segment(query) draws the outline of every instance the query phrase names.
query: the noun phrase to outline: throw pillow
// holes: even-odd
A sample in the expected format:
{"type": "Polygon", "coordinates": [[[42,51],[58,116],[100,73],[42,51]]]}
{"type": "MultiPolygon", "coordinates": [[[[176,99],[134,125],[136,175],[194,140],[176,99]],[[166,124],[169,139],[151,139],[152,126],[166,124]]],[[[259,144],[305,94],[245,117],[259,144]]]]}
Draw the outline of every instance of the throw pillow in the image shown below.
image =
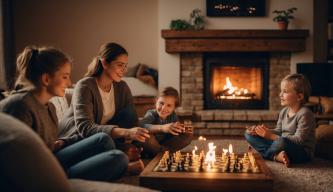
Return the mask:
{"type": "Polygon", "coordinates": [[[321,97],[321,104],[323,108],[325,114],[326,113],[333,113],[333,97],[321,97]]]}
{"type": "Polygon", "coordinates": [[[126,73],[126,77],[136,77],[136,75],[139,65],[134,65],[136,66],[130,67],[128,68],[126,73]]]}
{"type": "Polygon", "coordinates": [[[332,152],[333,144],[333,125],[321,125],[317,128],[316,129],[316,148],[315,150],[316,156],[333,160],[333,150],[332,152]]]}
{"type": "Polygon", "coordinates": [[[152,86],[157,87],[158,83],[158,73],[156,69],[151,68],[144,64],[139,64],[138,69],[136,74],[136,78],[137,78],[143,82],[152,86]]]}

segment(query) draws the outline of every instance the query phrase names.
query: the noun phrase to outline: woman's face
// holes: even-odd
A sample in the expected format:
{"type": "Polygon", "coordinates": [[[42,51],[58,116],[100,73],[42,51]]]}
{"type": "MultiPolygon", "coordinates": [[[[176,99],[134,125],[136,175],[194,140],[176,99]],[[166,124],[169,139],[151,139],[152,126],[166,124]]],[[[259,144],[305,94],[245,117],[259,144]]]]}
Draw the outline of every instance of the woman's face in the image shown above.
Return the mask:
{"type": "Polygon", "coordinates": [[[70,63],[66,63],[60,67],[52,76],[49,76],[49,82],[47,86],[47,90],[50,95],[54,96],[58,96],[62,97],[65,96],[65,89],[71,86],[71,77],[70,79],[71,73],[71,65],[70,63]]]}
{"type": "Polygon", "coordinates": [[[114,81],[119,82],[123,76],[124,76],[127,71],[128,60],[128,56],[124,54],[117,57],[117,58],[108,65],[107,64],[107,68],[105,68],[106,71],[108,76],[114,81]]]}

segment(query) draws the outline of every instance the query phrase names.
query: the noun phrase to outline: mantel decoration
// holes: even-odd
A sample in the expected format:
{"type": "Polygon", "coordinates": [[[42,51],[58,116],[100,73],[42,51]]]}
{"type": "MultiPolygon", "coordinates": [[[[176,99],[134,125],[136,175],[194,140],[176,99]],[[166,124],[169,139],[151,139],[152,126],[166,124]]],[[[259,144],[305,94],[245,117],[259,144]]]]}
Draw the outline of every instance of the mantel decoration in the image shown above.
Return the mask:
{"type": "Polygon", "coordinates": [[[265,16],[266,4],[266,0],[206,0],[206,2],[207,16],[212,17],[252,17],[265,16]]]}
{"type": "Polygon", "coordinates": [[[298,9],[294,7],[284,10],[275,10],[272,12],[276,14],[276,15],[273,19],[273,21],[277,22],[281,30],[287,30],[289,22],[292,19],[294,19],[294,16],[292,14],[298,9]]]}
{"type": "Polygon", "coordinates": [[[201,10],[199,9],[195,9],[191,12],[189,21],[181,19],[173,20],[171,21],[170,25],[170,29],[175,30],[203,30],[205,25],[205,21],[204,16],[201,15],[201,10]]]}

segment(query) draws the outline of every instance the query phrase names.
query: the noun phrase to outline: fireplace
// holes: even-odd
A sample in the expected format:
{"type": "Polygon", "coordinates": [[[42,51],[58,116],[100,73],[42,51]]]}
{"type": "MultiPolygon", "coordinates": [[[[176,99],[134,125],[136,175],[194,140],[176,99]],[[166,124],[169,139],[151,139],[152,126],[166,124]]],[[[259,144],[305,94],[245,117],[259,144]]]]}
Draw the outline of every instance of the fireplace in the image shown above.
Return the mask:
{"type": "Polygon", "coordinates": [[[268,53],[255,52],[255,53],[234,52],[232,53],[207,53],[203,55],[204,71],[204,109],[268,109],[268,105],[269,65],[269,57],[268,53]]]}
{"type": "MultiPolygon", "coordinates": [[[[280,86],[281,79],[289,73],[290,75],[291,53],[305,51],[305,41],[309,34],[309,30],[290,30],[286,31],[280,30],[216,30],[184,31],[162,30],[162,36],[165,40],[165,49],[167,53],[180,55],[180,93],[182,110],[185,115],[193,114],[202,121],[206,121],[226,119],[224,111],[215,109],[237,109],[235,110],[225,110],[231,114],[230,118],[234,120],[239,115],[235,113],[242,113],[243,119],[253,119],[250,113],[257,113],[257,110],[246,110],[249,109],[264,109],[262,111],[277,111],[281,109],[279,98],[280,86]],[[214,61],[211,63],[219,63],[220,70],[233,69],[233,67],[240,67],[238,72],[229,77],[233,86],[237,85],[238,88],[247,88],[253,93],[251,99],[242,99],[247,101],[238,100],[236,105],[236,99],[230,99],[229,103],[223,103],[219,100],[214,102],[214,94],[209,95],[211,90],[210,84],[206,82],[210,79],[204,76],[211,71],[207,69],[213,67],[205,64],[210,60],[214,61]],[[255,74],[257,79],[255,83],[248,85],[238,85],[238,78],[245,78],[242,76],[235,78],[235,75],[245,74],[248,74],[243,82],[248,82],[251,73],[255,74]],[[228,66],[224,66],[227,62],[217,60],[222,58],[226,60],[234,59],[228,66]],[[247,71],[247,66],[255,68],[247,71]],[[240,58],[244,60],[239,62],[240,58]],[[256,88],[252,90],[251,86],[256,88]]],[[[226,77],[220,77],[221,81],[225,81],[226,77]]],[[[264,119],[264,117],[256,117],[256,119],[264,119]]],[[[207,125],[201,125],[204,127],[210,127],[207,125]]],[[[228,72],[228,75],[233,73],[228,72]]]]}

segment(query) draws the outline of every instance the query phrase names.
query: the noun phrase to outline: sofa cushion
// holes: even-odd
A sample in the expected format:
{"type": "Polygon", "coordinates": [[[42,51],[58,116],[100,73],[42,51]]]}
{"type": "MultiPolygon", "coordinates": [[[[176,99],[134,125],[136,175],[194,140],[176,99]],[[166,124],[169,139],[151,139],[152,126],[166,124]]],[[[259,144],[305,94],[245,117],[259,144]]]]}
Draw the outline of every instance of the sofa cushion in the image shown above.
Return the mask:
{"type": "Polygon", "coordinates": [[[68,192],[72,191],[83,192],[95,192],[118,191],[129,191],[148,192],[154,191],[146,188],[132,186],[124,184],[113,184],[105,182],[99,182],[76,179],[68,180],[62,168],[55,157],[43,142],[39,136],[23,123],[12,117],[0,112],[0,184],[0,188],[1,192],[20,191],[33,192],[37,191],[58,192],[68,192]]]}
{"type": "Polygon", "coordinates": [[[333,149],[332,151],[333,145],[333,125],[320,125],[316,130],[316,156],[333,160],[333,149]]]}
{"type": "Polygon", "coordinates": [[[155,190],[150,189],[137,186],[134,186],[126,184],[114,183],[110,183],[94,181],[90,181],[78,179],[71,179],[70,182],[73,189],[73,191],[88,192],[97,192],[95,191],[102,192],[111,192],[109,191],[116,192],[155,192],[155,190]]]}
{"type": "Polygon", "coordinates": [[[321,97],[321,104],[323,108],[324,113],[333,113],[333,97],[321,97]]]}
{"type": "Polygon", "coordinates": [[[56,110],[56,114],[59,122],[61,120],[65,112],[68,110],[71,103],[72,96],[74,88],[67,88],[65,92],[65,96],[63,97],[52,97],[50,100],[50,102],[54,104],[56,110]]]}
{"type": "Polygon", "coordinates": [[[50,100],[51,104],[52,102],[55,107],[56,111],[56,114],[59,122],[61,120],[65,112],[68,110],[69,106],[66,98],[64,97],[52,97],[50,100]]]}
{"type": "Polygon", "coordinates": [[[0,180],[1,192],[10,191],[52,191],[57,192],[62,191],[64,192],[71,191],[69,183],[63,170],[56,159],[37,134],[30,128],[23,123],[16,119],[3,113],[0,113],[0,180]]]}

